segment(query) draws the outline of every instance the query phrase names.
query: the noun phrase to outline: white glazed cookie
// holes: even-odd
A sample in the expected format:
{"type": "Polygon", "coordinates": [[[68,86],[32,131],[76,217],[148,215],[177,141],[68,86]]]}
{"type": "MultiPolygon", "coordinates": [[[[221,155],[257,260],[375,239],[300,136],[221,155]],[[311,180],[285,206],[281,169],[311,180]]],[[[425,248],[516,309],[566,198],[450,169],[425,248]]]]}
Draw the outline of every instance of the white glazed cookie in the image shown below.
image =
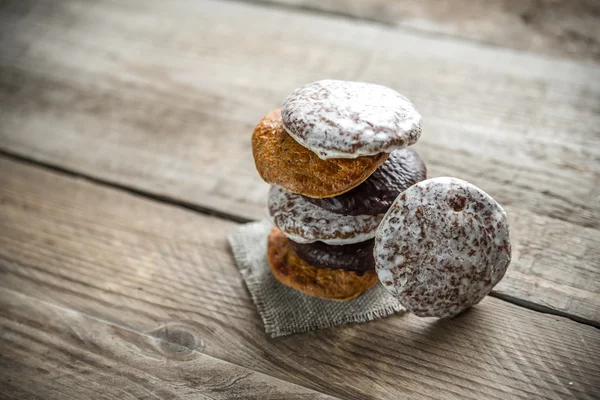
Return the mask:
{"type": "Polygon", "coordinates": [[[284,128],[298,142],[318,155],[321,159],[340,158],[355,158],[361,156],[369,156],[402,148],[414,144],[418,139],[421,133],[422,120],[420,115],[408,99],[392,89],[380,85],[358,82],[331,80],[323,80],[308,84],[294,91],[284,102],[281,110],[284,128]]]}
{"type": "Polygon", "coordinates": [[[366,215],[354,216],[336,214],[321,208],[307,201],[300,195],[289,192],[277,186],[271,186],[268,197],[268,214],[274,224],[289,238],[298,243],[310,243],[318,241],[333,245],[342,245],[361,242],[373,238],[383,215],[373,216],[366,215]]]}
{"type": "Polygon", "coordinates": [[[503,277],[510,262],[511,252],[507,215],[500,205],[489,195],[470,183],[458,179],[445,177],[426,180],[413,185],[398,197],[386,214],[376,234],[374,254],[377,272],[382,283],[395,296],[405,308],[419,316],[452,317],[482,300],[503,277]]]}

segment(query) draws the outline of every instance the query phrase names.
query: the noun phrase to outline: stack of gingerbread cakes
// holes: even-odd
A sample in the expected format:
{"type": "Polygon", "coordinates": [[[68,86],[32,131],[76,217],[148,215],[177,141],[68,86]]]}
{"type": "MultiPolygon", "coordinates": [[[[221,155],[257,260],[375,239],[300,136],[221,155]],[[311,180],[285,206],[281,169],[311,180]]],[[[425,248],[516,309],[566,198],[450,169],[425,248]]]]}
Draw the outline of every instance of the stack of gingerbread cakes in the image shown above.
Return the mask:
{"type": "Polygon", "coordinates": [[[375,233],[383,217],[399,194],[416,183],[426,179],[426,167],[416,152],[407,148],[418,140],[421,132],[421,117],[409,100],[391,89],[379,85],[355,82],[325,80],[311,83],[296,90],[287,98],[280,109],[270,112],[256,126],[252,139],[253,154],[258,173],[271,187],[268,198],[268,214],[275,226],[268,238],[268,259],[271,270],[279,281],[308,295],[337,300],[348,300],[356,297],[376,284],[378,280],[373,253],[375,233]]]}

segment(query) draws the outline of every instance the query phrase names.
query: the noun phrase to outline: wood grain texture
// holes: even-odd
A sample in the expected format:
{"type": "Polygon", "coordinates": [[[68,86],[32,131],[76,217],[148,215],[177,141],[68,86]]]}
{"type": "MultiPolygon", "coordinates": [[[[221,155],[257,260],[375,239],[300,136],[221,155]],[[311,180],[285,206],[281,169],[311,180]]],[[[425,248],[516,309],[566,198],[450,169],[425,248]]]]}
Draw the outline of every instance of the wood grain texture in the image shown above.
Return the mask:
{"type": "Polygon", "coordinates": [[[351,1],[345,0],[266,0],[265,3],[291,6],[306,10],[320,11],[384,23],[389,26],[412,29],[433,34],[449,35],[511,48],[562,57],[596,62],[600,62],[600,2],[593,0],[504,0],[497,1],[475,0],[446,1],[440,0],[428,0],[415,2],[390,0],[351,1]]]}
{"type": "Polygon", "coordinates": [[[428,164],[430,176],[450,175],[468,180],[490,193],[508,210],[515,250],[510,277],[497,288],[498,294],[599,323],[600,225],[600,68],[447,40],[425,38],[376,26],[240,3],[178,0],[170,2],[99,1],[91,5],[78,0],[63,1],[7,2],[0,15],[0,21],[11,33],[0,40],[0,149],[111,182],[239,218],[256,219],[263,215],[267,187],[255,173],[250,148],[250,132],[264,113],[278,106],[293,87],[324,77],[373,81],[394,87],[412,98],[425,118],[425,132],[416,147],[428,164]]]}
{"type": "Polygon", "coordinates": [[[195,338],[186,332],[173,329],[143,334],[83,315],[79,313],[5,289],[0,289],[0,395],[4,398],[17,398],[14,391],[21,391],[24,398],[55,399],[74,399],[93,398],[114,399],[137,398],[160,399],[332,399],[332,397],[211,357],[197,350],[204,343],[195,343],[195,338]]]}
{"type": "MultiPolygon", "coordinates": [[[[233,262],[225,236],[236,224],[156,202],[80,180],[0,159],[0,287],[12,291],[88,315],[124,329],[160,338],[171,331],[177,334],[168,341],[194,343],[193,349],[208,356],[331,395],[346,398],[429,398],[466,399],[549,398],[593,398],[600,382],[600,336],[597,329],[555,316],[534,312],[491,297],[454,320],[421,319],[408,313],[373,322],[269,340],[233,262]]],[[[133,368],[139,349],[133,348],[131,355],[122,354],[121,344],[114,345],[107,356],[133,368]]],[[[83,327],[88,323],[76,324],[70,336],[87,338],[82,341],[95,352],[83,327]]],[[[26,334],[39,318],[31,317],[18,329],[26,334]]],[[[180,365],[182,376],[190,376],[193,365],[180,365]]],[[[139,369],[158,374],[150,360],[139,369]]],[[[105,329],[92,342],[104,347],[105,329]]],[[[9,306],[5,319],[19,320],[9,306]]],[[[37,330],[44,330],[48,320],[42,318],[37,330]]],[[[56,331],[50,329],[45,341],[50,340],[56,331]]],[[[24,334],[18,333],[13,341],[19,342],[24,334]]],[[[29,346],[29,338],[18,351],[29,346]]]]}

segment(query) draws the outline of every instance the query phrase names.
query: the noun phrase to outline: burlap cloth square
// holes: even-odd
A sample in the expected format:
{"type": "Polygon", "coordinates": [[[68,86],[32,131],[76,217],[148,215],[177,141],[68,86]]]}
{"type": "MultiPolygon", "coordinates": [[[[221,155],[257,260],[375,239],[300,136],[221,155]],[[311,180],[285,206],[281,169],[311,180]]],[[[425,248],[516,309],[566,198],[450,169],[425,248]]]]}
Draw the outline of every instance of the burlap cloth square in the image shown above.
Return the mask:
{"type": "Polygon", "coordinates": [[[266,255],[267,237],[273,226],[268,220],[242,225],[229,235],[229,239],[236,262],[265,326],[266,333],[273,337],[337,326],[349,323],[360,323],[385,317],[395,312],[404,311],[403,307],[379,284],[357,298],[349,301],[341,302],[321,299],[305,295],[282,284],[274,278],[269,268],[266,255]]]}

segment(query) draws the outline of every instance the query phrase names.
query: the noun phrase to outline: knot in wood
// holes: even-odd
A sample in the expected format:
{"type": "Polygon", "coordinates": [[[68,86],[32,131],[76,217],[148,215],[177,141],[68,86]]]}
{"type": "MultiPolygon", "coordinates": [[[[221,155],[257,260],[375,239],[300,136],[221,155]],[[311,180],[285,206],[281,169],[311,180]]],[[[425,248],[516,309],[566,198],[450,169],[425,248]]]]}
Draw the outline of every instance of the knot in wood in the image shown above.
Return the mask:
{"type": "Polygon", "coordinates": [[[158,345],[162,352],[169,354],[177,354],[188,353],[194,350],[196,346],[196,341],[194,336],[192,333],[188,332],[180,327],[167,326],[156,329],[151,335],[160,340],[158,345]]]}

